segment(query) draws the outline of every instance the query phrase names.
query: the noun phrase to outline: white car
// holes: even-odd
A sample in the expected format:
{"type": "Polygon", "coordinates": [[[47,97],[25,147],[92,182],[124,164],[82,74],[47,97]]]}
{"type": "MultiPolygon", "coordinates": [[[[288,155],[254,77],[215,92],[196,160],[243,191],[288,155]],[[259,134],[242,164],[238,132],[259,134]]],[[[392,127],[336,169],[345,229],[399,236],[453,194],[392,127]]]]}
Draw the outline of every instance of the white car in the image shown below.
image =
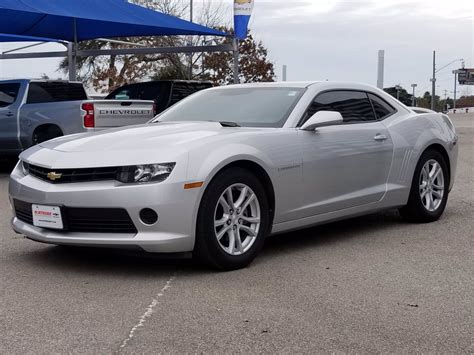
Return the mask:
{"type": "Polygon", "coordinates": [[[131,248],[157,253],[189,253],[220,269],[236,269],[248,265],[262,248],[266,236],[390,208],[399,208],[405,218],[419,222],[433,222],[442,216],[454,180],[458,150],[455,129],[447,116],[438,113],[418,115],[382,91],[367,85],[328,82],[291,83],[280,83],[240,85],[205,90],[191,96],[164,112],[148,124],[102,132],[64,137],[43,143],[24,152],[11,177],[9,193],[14,212],[13,229],[33,240],[50,244],[131,248]]]}

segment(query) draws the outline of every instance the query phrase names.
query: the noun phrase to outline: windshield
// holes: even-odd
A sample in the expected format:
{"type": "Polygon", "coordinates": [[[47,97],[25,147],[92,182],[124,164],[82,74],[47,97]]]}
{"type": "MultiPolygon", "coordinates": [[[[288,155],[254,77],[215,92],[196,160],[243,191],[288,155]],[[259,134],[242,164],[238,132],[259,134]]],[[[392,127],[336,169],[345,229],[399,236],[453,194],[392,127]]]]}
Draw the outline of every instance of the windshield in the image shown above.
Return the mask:
{"type": "Polygon", "coordinates": [[[283,127],[288,117],[301,96],[304,89],[298,88],[239,88],[230,88],[201,91],[191,96],[172,107],[157,117],[153,122],[194,121],[209,121],[233,123],[243,127],[283,127]]]}

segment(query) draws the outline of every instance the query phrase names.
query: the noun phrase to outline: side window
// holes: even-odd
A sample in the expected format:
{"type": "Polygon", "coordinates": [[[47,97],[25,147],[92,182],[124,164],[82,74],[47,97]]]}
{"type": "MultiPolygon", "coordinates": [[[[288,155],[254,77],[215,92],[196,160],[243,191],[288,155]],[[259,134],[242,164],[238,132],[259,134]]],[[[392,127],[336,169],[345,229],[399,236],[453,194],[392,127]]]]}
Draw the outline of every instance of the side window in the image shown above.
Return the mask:
{"type": "Polygon", "coordinates": [[[345,122],[352,123],[372,121],[376,120],[372,106],[366,93],[355,91],[331,91],[320,94],[316,97],[306,114],[305,119],[306,120],[317,112],[322,111],[333,111],[340,112],[345,122]]]}
{"type": "Polygon", "coordinates": [[[397,111],[393,107],[384,100],[377,96],[369,93],[369,97],[373,106],[375,113],[376,116],[378,120],[381,120],[395,113],[397,111]]]}
{"type": "Polygon", "coordinates": [[[20,84],[12,83],[10,84],[0,84],[0,107],[6,107],[14,103],[17,99],[20,88],[20,84]]]}
{"type": "Polygon", "coordinates": [[[28,104],[43,103],[87,100],[87,95],[82,85],[83,84],[56,82],[31,82],[29,86],[27,102],[28,104]]]}
{"type": "Polygon", "coordinates": [[[197,91],[193,86],[192,84],[182,83],[174,83],[172,90],[170,105],[171,106],[189,96],[197,91]]]}

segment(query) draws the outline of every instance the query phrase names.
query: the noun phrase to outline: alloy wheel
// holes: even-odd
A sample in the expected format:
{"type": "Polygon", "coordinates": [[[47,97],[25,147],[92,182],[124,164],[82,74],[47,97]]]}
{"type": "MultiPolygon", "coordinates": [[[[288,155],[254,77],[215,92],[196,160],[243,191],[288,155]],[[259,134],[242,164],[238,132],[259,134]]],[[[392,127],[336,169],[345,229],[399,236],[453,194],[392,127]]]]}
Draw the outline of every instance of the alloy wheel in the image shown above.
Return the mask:
{"type": "Polygon", "coordinates": [[[234,184],[226,189],[218,200],[214,215],[214,224],[215,236],[221,248],[228,254],[234,256],[242,255],[251,249],[255,242],[259,233],[261,221],[261,214],[260,205],[257,196],[251,188],[244,184],[234,184]]]}
{"type": "Polygon", "coordinates": [[[439,208],[442,203],[445,191],[445,187],[443,170],[440,164],[436,160],[432,159],[425,163],[421,171],[419,186],[419,192],[422,203],[426,210],[430,212],[435,212],[439,208]]]}

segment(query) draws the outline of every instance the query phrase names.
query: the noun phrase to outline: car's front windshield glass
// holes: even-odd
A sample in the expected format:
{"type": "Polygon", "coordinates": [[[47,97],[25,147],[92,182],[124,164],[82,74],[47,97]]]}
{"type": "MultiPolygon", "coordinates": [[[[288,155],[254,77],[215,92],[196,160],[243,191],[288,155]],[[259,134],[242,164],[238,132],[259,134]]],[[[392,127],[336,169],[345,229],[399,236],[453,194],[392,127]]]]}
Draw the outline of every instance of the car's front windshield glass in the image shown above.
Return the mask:
{"type": "Polygon", "coordinates": [[[251,87],[230,88],[204,90],[191,96],[172,107],[157,117],[153,122],[198,121],[210,121],[232,123],[242,127],[282,127],[305,89],[284,87],[273,88],[251,87]]]}

